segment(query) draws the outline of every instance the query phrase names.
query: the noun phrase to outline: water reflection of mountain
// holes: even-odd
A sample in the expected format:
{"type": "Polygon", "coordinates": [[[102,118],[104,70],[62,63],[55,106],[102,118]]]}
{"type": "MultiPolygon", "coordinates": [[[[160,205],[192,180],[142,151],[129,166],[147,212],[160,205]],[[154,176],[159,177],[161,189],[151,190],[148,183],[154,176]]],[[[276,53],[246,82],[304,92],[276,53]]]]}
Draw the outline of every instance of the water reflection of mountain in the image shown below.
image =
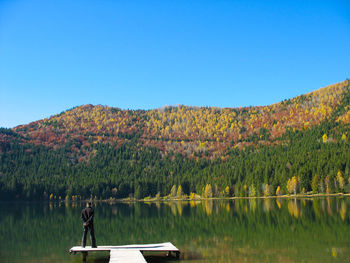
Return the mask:
{"type": "MultiPolygon", "coordinates": [[[[97,243],[102,244],[152,243],[158,242],[171,241],[181,249],[185,258],[200,258],[199,262],[224,262],[230,257],[251,262],[266,262],[297,261],[328,262],[335,258],[340,262],[349,257],[348,245],[350,241],[349,232],[349,216],[347,212],[350,202],[349,198],[320,198],[318,199],[244,199],[225,201],[212,200],[202,201],[156,203],[119,203],[115,204],[97,203],[95,208],[96,212],[96,227],[97,243]]],[[[70,246],[80,244],[81,232],[80,212],[84,204],[76,203],[52,203],[8,204],[2,203],[0,222],[0,257],[11,262],[22,262],[25,254],[27,258],[26,262],[53,262],[71,262],[72,258],[66,253],[70,246]]]]}

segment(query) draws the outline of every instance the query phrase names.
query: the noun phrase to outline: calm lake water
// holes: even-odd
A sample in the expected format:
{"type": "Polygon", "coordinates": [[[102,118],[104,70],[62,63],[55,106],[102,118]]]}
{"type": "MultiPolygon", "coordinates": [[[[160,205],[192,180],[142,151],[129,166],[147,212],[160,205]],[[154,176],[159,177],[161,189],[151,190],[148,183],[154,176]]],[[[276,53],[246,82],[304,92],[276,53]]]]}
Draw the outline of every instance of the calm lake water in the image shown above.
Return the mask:
{"type": "MultiPolygon", "coordinates": [[[[164,258],[163,255],[150,255],[145,258],[149,262],[281,262],[350,262],[350,227],[349,220],[350,198],[320,198],[316,199],[256,199],[189,202],[111,204],[103,203],[95,203],[95,231],[98,245],[115,245],[141,243],[171,242],[180,249],[182,258],[178,261],[164,258]]],[[[0,262],[82,262],[82,254],[68,255],[69,247],[80,245],[82,230],[80,215],[84,203],[0,203],[0,262]]],[[[87,262],[108,262],[109,258],[106,252],[90,253],[87,262]]]]}

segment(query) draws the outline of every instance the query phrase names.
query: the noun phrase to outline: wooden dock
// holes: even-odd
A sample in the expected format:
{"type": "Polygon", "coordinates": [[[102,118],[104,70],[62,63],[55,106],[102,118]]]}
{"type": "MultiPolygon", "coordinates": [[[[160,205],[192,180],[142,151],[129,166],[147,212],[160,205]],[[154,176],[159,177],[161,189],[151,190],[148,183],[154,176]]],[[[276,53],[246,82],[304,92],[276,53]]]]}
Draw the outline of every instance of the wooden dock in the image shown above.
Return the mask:
{"type": "Polygon", "coordinates": [[[122,262],[135,263],[147,263],[140,250],[111,250],[110,253],[110,263],[118,263],[122,262]]]}
{"type": "Polygon", "coordinates": [[[168,252],[168,255],[175,254],[176,258],[179,258],[180,253],[179,249],[175,247],[172,243],[168,242],[167,243],[151,244],[140,244],[117,246],[99,246],[95,248],[91,248],[91,246],[83,247],[79,246],[72,247],[69,251],[71,253],[83,252],[83,259],[86,259],[87,252],[102,251],[110,251],[110,263],[147,263],[143,256],[142,252],[146,251],[153,252],[168,252]]]}

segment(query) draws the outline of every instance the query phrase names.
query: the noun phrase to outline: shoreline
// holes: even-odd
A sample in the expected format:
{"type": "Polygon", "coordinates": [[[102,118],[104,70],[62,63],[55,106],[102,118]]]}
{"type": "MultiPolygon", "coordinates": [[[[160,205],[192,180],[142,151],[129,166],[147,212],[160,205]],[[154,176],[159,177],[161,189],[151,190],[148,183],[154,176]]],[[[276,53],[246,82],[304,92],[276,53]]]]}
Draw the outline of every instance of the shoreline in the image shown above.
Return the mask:
{"type": "MultiPolygon", "coordinates": [[[[233,200],[256,199],[277,199],[284,198],[282,199],[307,198],[330,197],[350,197],[350,193],[335,193],[331,194],[301,194],[291,195],[269,196],[265,196],[243,197],[223,197],[201,198],[203,197],[197,198],[192,199],[187,197],[185,198],[158,198],[154,197],[154,198],[133,199],[129,198],[121,199],[111,199],[97,200],[93,200],[93,202],[110,202],[115,203],[119,202],[120,203],[143,202],[170,202],[175,201],[173,202],[182,201],[203,201],[226,200],[233,200]]],[[[81,202],[90,201],[88,200],[81,200],[81,202]]]]}
{"type": "Polygon", "coordinates": [[[39,203],[43,202],[52,203],[79,203],[91,201],[93,202],[110,203],[125,203],[144,202],[148,203],[159,202],[176,202],[205,201],[209,201],[232,200],[267,199],[293,199],[297,198],[304,199],[318,198],[333,197],[350,197],[350,193],[343,193],[323,194],[317,193],[319,194],[301,194],[291,195],[269,196],[265,196],[243,197],[218,197],[206,198],[198,197],[192,199],[188,197],[180,198],[169,198],[165,197],[157,198],[156,197],[152,198],[134,199],[135,198],[112,199],[97,199],[67,200],[63,199],[59,200],[0,200],[0,204],[3,203],[13,202],[30,203],[39,203]]]}

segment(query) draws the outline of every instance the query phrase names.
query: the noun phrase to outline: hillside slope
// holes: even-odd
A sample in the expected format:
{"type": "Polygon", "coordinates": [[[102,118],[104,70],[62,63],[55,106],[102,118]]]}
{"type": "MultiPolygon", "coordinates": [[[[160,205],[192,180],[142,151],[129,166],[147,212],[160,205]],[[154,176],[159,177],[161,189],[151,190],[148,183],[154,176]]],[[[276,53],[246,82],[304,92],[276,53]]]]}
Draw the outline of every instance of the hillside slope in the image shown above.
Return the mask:
{"type": "Polygon", "coordinates": [[[348,138],[350,134],[350,84],[348,80],[271,106],[240,108],[197,108],[185,106],[171,107],[147,111],[129,111],[103,106],[86,105],[74,108],[49,118],[11,129],[0,129],[0,200],[34,200],[92,198],[120,198],[132,196],[139,198],[150,196],[180,196],[184,193],[193,197],[196,193],[206,197],[219,196],[250,196],[305,192],[312,191],[316,193],[350,192],[350,150],[348,138]]]}
{"type": "MultiPolygon", "coordinates": [[[[56,149],[69,143],[74,154],[83,160],[90,154],[90,146],[97,143],[106,143],[115,144],[119,146],[136,136],[140,146],[155,146],[165,153],[173,152],[179,152],[187,156],[221,156],[228,147],[239,147],[252,144],[252,142],[263,144],[273,144],[277,138],[281,137],[288,128],[297,129],[306,129],[319,124],[331,116],[349,92],[349,81],[344,81],[292,99],[268,106],[258,107],[232,108],[191,107],[187,106],[165,107],[160,109],[145,111],[141,110],[133,111],[98,105],[86,105],[80,106],[43,120],[16,127],[12,130],[25,138],[23,142],[39,145],[44,145],[56,149]]],[[[339,116],[339,121],[350,124],[350,110],[348,105],[343,115],[339,116]]]]}

